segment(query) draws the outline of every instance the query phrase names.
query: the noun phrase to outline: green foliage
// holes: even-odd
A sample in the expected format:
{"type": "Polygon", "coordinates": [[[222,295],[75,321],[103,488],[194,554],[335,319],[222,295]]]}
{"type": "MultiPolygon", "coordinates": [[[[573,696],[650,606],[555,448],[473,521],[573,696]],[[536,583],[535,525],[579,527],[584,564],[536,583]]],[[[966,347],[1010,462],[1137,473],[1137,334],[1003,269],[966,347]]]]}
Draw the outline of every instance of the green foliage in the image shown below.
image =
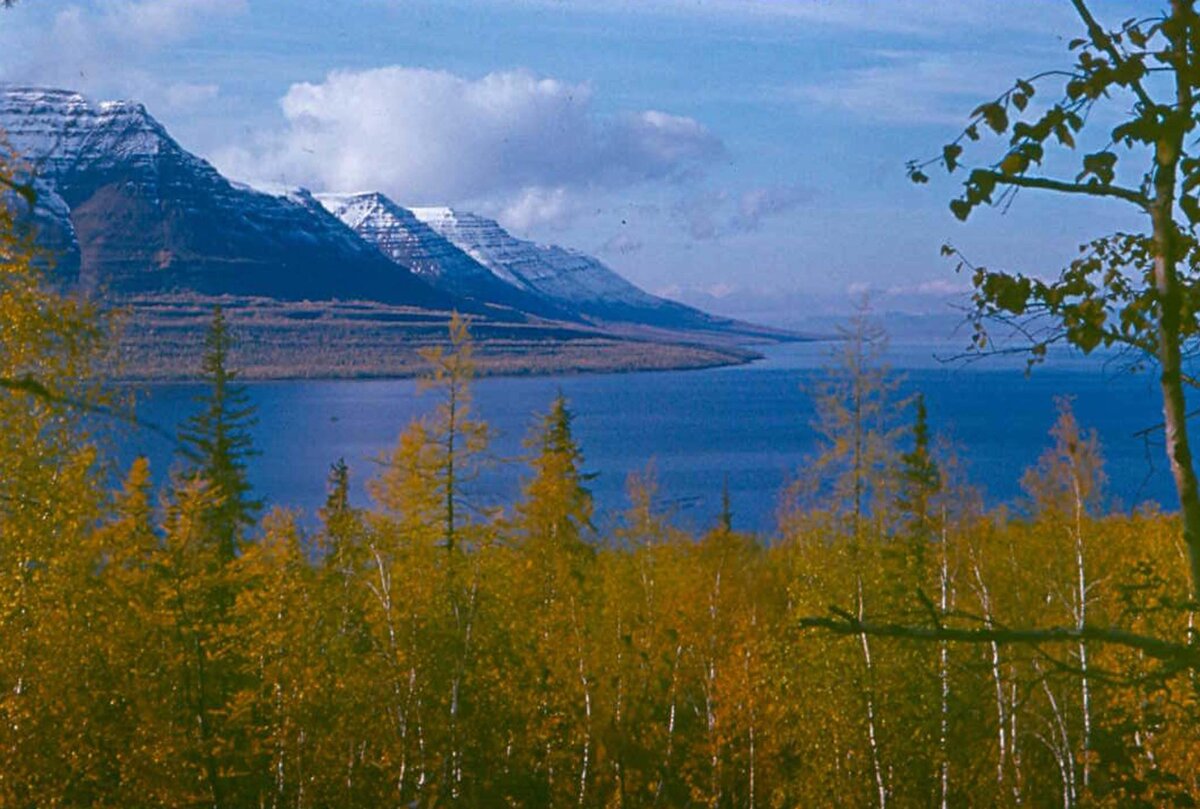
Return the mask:
{"type": "Polygon", "coordinates": [[[1200,19],[1191,2],[1177,4],[1170,13],[1126,20],[1117,30],[1106,31],[1083,2],[1074,3],[1088,34],[1070,42],[1076,63],[1068,69],[1052,69],[1018,81],[998,97],[975,108],[962,132],[936,158],[909,163],[909,175],[915,182],[928,183],[928,169],[939,164],[950,174],[963,166],[965,149],[984,129],[1003,139],[997,160],[968,170],[963,193],[949,204],[953,215],[964,221],[981,205],[1007,204],[1016,190],[1030,189],[1114,199],[1133,204],[1147,219],[1149,230],[1144,234],[1119,233],[1093,240],[1080,250],[1083,255],[1051,282],[986,267],[970,267],[975,291],[976,348],[990,348],[985,325],[1017,318],[1032,319],[1038,325],[1022,327],[1035,362],[1044,357],[1047,346],[1058,341],[1089,353],[1097,347],[1124,346],[1157,357],[1161,349],[1157,333],[1164,306],[1180,309],[1176,316],[1185,340],[1194,337],[1195,251],[1192,233],[1200,209],[1193,192],[1200,182],[1200,159],[1188,153],[1183,136],[1195,128],[1198,118],[1190,100],[1180,101],[1171,82],[1151,81],[1151,73],[1175,74],[1186,88],[1194,81],[1196,52],[1188,45],[1200,29],[1200,19]],[[1038,174],[1050,149],[1079,153],[1076,176],[1061,179],[1038,174]],[[1169,243],[1171,268],[1180,267],[1179,292],[1164,299],[1162,281],[1153,280],[1153,262],[1169,243]],[[1109,131],[1096,132],[1103,124],[1089,123],[1104,105],[1116,105],[1124,119],[1109,131]],[[1078,148],[1077,140],[1086,136],[1095,142],[1094,149],[1078,148]],[[1042,107],[1030,103],[1035,95],[1050,97],[1042,107]],[[1172,222],[1176,204],[1184,217],[1172,222]],[[1155,210],[1168,213],[1156,219],[1155,210]]]}

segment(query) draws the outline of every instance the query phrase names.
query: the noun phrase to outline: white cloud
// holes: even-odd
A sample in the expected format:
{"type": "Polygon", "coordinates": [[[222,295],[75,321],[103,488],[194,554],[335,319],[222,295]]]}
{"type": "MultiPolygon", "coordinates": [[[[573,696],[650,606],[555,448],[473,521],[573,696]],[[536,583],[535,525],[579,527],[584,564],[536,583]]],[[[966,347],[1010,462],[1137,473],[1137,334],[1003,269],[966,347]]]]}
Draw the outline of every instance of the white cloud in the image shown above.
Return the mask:
{"type": "Polygon", "coordinates": [[[539,76],[524,70],[491,73],[479,79],[464,78],[448,72],[394,66],[362,71],[333,71],[323,82],[294,84],[280,102],[286,123],[282,130],[214,156],[220,168],[251,182],[273,181],[328,190],[381,190],[405,204],[465,203],[482,200],[513,223],[529,224],[569,216],[576,192],[620,188],[647,181],[679,179],[724,153],[723,143],[696,120],[651,110],[603,116],[594,109],[592,87],[539,76]]]}
{"type": "Polygon", "coordinates": [[[785,214],[810,201],[814,196],[808,189],[795,185],[774,185],[754,188],[734,194],[728,191],[712,191],[690,194],[678,202],[674,210],[675,217],[684,224],[691,237],[698,240],[718,239],[727,235],[756,232],[761,228],[765,220],[785,214]]]}
{"type": "Polygon", "coordinates": [[[915,280],[886,287],[866,282],[851,282],[839,288],[822,289],[806,285],[799,286],[755,283],[670,284],[654,289],[657,294],[718,314],[786,327],[830,333],[854,311],[865,295],[871,308],[889,326],[895,326],[910,335],[920,327],[931,337],[942,339],[951,336],[961,317],[961,306],[969,299],[970,287],[942,279],[931,279],[924,281],[915,280]],[[923,325],[903,320],[907,315],[930,319],[923,325]]]}
{"type": "MultiPolygon", "coordinates": [[[[192,32],[205,18],[243,12],[246,8],[246,0],[120,0],[90,7],[73,4],[56,13],[50,36],[61,42],[81,46],[86,50],[101,48],[108,49],[119,44],[131,44],[159,48],[192,32]]],[[[63,53],[55,56],[70,58],[79,54],[63,53]]]]}
{"type": "MultiPolygon", "coordinates": [[[[910,34],[933,38],[960,37],[964,29],[1010,30],[1032,32],[1059,30],[1077,20],[1065,3],[1052,3],[1045,0],[571,0],[521,0],[525,5],[549,8],[557,12],[577,11],[623,13],[669,13],[685,16],[714,15],[743,18],[760,18],[768,21],[791,20],[807,25],[817,25],[833,29],[910,34]]],[[[1122,12],[1119,7],[1114,13],[1120,21],[1122,12]]]]}
{"type": "Polygon", "coordinates": [[[581,212],[581,202],[563,186],[549,188],[538,186],[524,188],[511,198],[484,207],[483,212],[492,215],[505,227],[519,231],[525,231],[538,226],[557,228],[565,227],[581,212]]]}
{"type": "Polygon", "coordinates": [[[645,246],[644,242],[638,238],[627,233],[619,232],[604,242],[601,246],[597,248],[597,252],[610,255],[628,256],[641,251],[645,246]]]}
{"type": "Polygon", "coordinates": [[[972,290],[971,284],[962,278],[939,278],[928,280],[886,285],[869,282],[853,282],[846,287],[847,295],[854,296],[868,295],[873,299],[887,301],[929,298],[935,299],[944,298],[955,298],[968,295],[972,290]]]}
{"type": "Polygon", "coordinates": [[[0,69],[0,80],[54,86],[83,91],[96,95],[135,98],[154,107],[182,108],[211,100],[217,93],[216,85],[173,82],[141,66],[148,55],[159,53],[199,31],[206,22],[244,12],[247,0],[119,0],[97,4],[70,4],[46,16],[46,8],[34,3],[18,5],[5,13],[4,27],[0,28],[0,47],[7,57],[0,69]]]}
{"type": "Polygon", "coordinates": [[[165,89],[165,100],[171,107],[184,109],[197,106],[212,101],[218,97],[220,90],[218,85],[210,83],[178,83],[169,85],[165,89]]]}
{"type": "Polygon", "coordinates": [[[1030,61],[1012,56],[988,55],[963,51],[948,52],[884,50],[871,53],[874,64],[842,71],[795,88],[791,92],[797,100],[814,103],[847,111],[862,117],[894,124],[962,124],[981,99],[994,97],[1009,87],[1016,78],[1030,73],[1030,61]]]}
{"type": "Polygon", "coordinates": [[[740,232],[752,232],[758,230],[765,219],[785,213],[811,200],[813,196],[809,190],[796,186],[770,186],[752,189],[742,193],[737,202],[737,211],[733,221],[733,228],[740,232]]]}

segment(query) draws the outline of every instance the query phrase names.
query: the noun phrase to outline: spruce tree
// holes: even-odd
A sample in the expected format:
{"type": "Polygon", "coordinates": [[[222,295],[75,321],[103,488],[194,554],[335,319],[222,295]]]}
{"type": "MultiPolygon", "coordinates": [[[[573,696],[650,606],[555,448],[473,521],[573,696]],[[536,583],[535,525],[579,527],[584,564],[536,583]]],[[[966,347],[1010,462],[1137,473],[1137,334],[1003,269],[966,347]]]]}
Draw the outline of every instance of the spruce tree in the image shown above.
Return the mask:
{"type": "Polygon", "coordinates": [[[202,370],[209,387],[197,400],[200,410],[185,422],[179,432],[180,452],[191,466],[191,476],[200,478],[215,497],[205,520],[211,537],[218,547],[220,556],[225,562],[235,557],[244,532],[253,522],[262,502],[251,497],[252,488],[247,476],[247,460],[255,455],[250,430],[256,422],[255,411],[244,386],[238,383],[236,372],[229,368],[229,356],[233,341],[221,307],[216,305],[205,341],[205,353],[202,370]]]}
{"type": "Polygon", "coordinates": [[[718,515],[718,530],[727,535],[733,533],[733,515],[729,486],[729,477],[727,473],[723,480],[721,496],[721,509],[718,515]]]}
{"type": "Polygon", "coordinates": [[[912,429],[913,448],[900,456],[900,489],[897,501],[898,508],[906,524],[903,529],[907,535],[919,540],[927,540],[932,532],[933,516],[931,512],[931,501],[941,488],[941,473],[931,453],[927,410],[923,394],[918,394],[915,401],[915,419],[912,429]]]}

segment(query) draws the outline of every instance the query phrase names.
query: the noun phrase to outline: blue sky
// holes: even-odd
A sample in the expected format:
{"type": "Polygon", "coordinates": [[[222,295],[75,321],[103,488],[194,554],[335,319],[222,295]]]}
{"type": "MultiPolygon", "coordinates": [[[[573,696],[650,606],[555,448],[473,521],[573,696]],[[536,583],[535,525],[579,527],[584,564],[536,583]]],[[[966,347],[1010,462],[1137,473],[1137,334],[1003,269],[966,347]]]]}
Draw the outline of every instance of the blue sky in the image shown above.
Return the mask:
{"type": "MultiPolygon", "coordinates": [[[[938,177],[931,186],[914,187],[904,178],[904,161],[936,152],[976,103],[1003,90],[1017,76],[1069,63],[1065,42],[1079,31],[1067,0],[366,0],[349,3],[308,0],[124,0],[88,3],[27,0],[0,16],[0,80],[72,87],[93,97],[141,99],[181,142],[238,180],[337,191],[382,189],[404,204],[452,204],[497,217],[519,235],[595,252],[638,284],[720,310],[786,322],[804,314],[844,307],[851,293],[872,287],[878,305],[919,311],[944,305],[943,292],[965,285],[938,251],[950,239],[977,262],[1051,273],[1086,239],[1138,222],[1116,203],[1082,204],[1024,194],[1006,212],[986,211],[962,226],[946,210],[957,181],[938,177]]],[[[1096,9],[1114,22],[1156,4],[1105,2],[1096,9]]]]}

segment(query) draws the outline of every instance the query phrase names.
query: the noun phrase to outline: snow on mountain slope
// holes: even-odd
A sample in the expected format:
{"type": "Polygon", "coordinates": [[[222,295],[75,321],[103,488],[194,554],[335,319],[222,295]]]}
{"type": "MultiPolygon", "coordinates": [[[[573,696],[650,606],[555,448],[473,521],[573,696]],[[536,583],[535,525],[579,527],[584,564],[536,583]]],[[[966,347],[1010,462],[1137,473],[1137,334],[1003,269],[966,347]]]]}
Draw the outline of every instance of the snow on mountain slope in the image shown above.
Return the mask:
{"type": "Polygon", "coordinates": [[[261,295],[283,299],[365,298],[387,302],[444,307],[455,305],[454,299],[422,282],[401,265],[387,260],[318,204],[263,193],[229,183],[210,164],[183,149],[139,103],[121,101],[93,103],[77,93],[52,89],[0,86],[0,125],[10,145],[34,173],[41,196],[35,216],[48,244],[59,252],[59,274],[85,288],[121,293],[193,291],[206,294],[261,295]]]}
{"type": "Polygon", "coordinates": [[[596,320],[633,323],[670,328],[735,330],[744,325],[712,316],[687,306],[653,296],[630,283],[597,259],[577,251],[553,245],[543,245],[514,237],[491,219],[446,207],[412,208],[413,215],[506,281],[596,320]]]}
{"type": "Polygon", "coordinates": [[[571,319],[572,313],[551,300],[498,276],[420,220],[411,212],[379,192],[356,194],[322,194],[317,197],[330,211],[366,241],[373,244],[388,257],[406,266],[433,285],[458,295],[550,318],[571,319]]]}
{"type": "Polygon", "coordinates": [[[414,216],[448,239],[504,280],[550,297],[574,303],[596,302],[600,301],[652,307],[659,301],[622,278],[595,259],[580,253],[555,246],[541,245],[513,237],[494,220],[446,207],[412,209],[414,216]]]}

